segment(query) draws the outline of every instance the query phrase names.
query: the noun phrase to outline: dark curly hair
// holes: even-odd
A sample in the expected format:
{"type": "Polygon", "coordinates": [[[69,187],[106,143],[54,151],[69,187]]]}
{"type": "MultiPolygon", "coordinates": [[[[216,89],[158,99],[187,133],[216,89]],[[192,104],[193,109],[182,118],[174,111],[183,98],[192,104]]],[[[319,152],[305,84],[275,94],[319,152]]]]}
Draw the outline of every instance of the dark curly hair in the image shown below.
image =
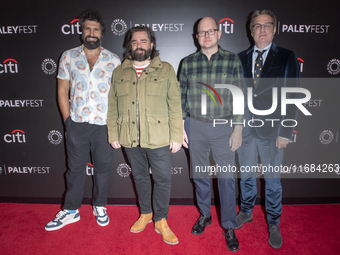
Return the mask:
{"type": "Polygon", "coordinates": [[[85,11],[79,15],[79,22],[81,29],[82,32],[86,20],[95,21],[99,23],[100,23],[101,32],[102,36],[105,34],[105,24],[103,16],[96,10],[92,10],[90,9],[85,11]]]}

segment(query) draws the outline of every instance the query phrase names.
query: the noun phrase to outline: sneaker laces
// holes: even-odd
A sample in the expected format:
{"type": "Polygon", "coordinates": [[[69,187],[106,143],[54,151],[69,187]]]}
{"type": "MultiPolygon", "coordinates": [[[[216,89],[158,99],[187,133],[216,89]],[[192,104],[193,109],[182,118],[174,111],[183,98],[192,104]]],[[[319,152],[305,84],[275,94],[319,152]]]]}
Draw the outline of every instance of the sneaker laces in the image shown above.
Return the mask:
{"type": "Polygon", "coordinates": [[[97,216],[102,217],[106,215],[106,212],[107,208],[103,207],[99,207],[95,206],[96,217],[97,216]]]}
{"type": "Polygon", "coordinates": [[[66,218],[67,214],[69,214],[69,212],[64,210],[63,211],[59,211],[59,212],[56,216],[55,220],[62,220],[65,216],[66,218]]]}

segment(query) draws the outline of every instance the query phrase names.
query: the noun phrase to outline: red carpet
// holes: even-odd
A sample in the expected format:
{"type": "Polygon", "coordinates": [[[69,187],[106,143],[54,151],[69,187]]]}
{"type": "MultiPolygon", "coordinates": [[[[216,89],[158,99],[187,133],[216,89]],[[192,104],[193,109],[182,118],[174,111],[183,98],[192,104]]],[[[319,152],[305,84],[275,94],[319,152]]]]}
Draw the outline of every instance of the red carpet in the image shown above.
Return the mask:
{"type": "Polygon", "coordinates": [[[83,205],[80,211],[81,220],[56,231],[48,232],[44,230],[44,224],[53,219],[59,209],[59,205],[13,204],[4,202],[0,206],[0,255],[29,254],[101,254],[196,254],[309,254],[340,254],[340,204],[324,205],[289,205],[283,206],[283,213],[280,226],[283,239],[283,247],[279,250],[272,249],[268,243],[268,233],[264,215],[260,206],[256,206],[254,210],[254,222],[245,224],[241,229],[236,231],[240,244],[240,250],[234,253],[227,250],[217,216],[216,207],[212,207],[213,224],[207,227],[205,233],[199,236],[192,235],[190,231],[199,214],[195,206],[170,206],[169,225],[179,239],[179,244],[173,246],[164,243],[160,235],[154,231],[153,224],[149,224],[143,232],[135,234],[129,232],[130,225],[139,217],[137,206],[107,206],[110,219],[110,224],[104,228],[97,225],[90,205],[83,205]]]}

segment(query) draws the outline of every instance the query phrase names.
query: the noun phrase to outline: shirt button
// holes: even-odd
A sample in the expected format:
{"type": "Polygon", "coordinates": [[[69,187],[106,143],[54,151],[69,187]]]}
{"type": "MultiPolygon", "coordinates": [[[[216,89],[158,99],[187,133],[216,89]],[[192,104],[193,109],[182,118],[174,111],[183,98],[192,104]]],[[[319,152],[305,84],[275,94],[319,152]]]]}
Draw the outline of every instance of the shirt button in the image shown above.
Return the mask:
{"type": "Polygon", "coordinates": [[[135,82],[133,82],[133,85],[135,85],[135,82]]]}
{"type": "Polygon", "coordinates": [[[157,79],[154,79],[154,81],[157,81],[157,79]]]}
{"type": "Polygon", "coordinates": [[[133,104],[135,104],[134,100],[132,103],[133,104]]]}
{"type": "Polygon", "coordinates": [[[121,79],[121,82],[123,82],[123,79],[121,79]]]}
{"type": "Polygon", "coordinates": [[[149,73],[145,72],[146,75],[149,73]]]}
{"type": "Polygon", "coordinates": [[[257,94],[254,94],[254,97],[257,97],[257,94]]]}
{"type": "Polygon", "coordinates": [[[132,124],[135,124],[134,120],[133,122],[132,120],[132,124]]]}
{"type": "Polygon", "coordinates": [[[160,123],[160,121],[157,122],[160,123]]]}
{"type": "Polygon", "coordinates": [[[133,140],[133,143],[136,143],[136,140],[133,140]]]}

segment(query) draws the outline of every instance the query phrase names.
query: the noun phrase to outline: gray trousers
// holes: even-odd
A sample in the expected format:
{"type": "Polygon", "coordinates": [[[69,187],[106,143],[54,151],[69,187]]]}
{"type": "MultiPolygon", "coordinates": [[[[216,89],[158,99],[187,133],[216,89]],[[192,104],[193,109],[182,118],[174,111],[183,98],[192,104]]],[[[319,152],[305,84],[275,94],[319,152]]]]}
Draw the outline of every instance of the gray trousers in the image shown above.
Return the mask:
{"type": "MultiPolygon", "coordinates": [[[[229,145],[229,141],[233,128],[228,125],[217,125],[213,128],[213,123],[207,123],[187,117],[185,121],[185,129],[187,133],[189,141],[189,150],[191,161],[191,166],[195,183],[197,203],[201,214],[205,216],[210,216],[211,198],[211,192],[210,179],[207,173],[198,173],[196,169],[203,169],[211,165],[209,160],[210,152],[212,153],[216,166],[226,169],[225,167],[234,167],[235,153],[230,150],[229,145]]],[[[221,224],[223,228],[229,228],[237,226],[236,212],[235,181],[233,177],[233,172],[229,171],[222,172],[217,172],[219,196],[221,208],[221,224]]]]}

